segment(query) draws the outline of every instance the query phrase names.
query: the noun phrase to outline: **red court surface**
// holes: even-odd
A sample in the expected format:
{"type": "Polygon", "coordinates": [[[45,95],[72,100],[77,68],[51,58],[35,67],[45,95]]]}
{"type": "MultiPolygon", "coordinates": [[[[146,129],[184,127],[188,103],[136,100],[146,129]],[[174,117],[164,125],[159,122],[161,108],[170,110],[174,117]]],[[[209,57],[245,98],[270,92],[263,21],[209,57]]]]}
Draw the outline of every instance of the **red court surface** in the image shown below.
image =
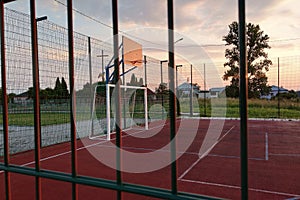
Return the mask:
{"type": "MultiPolygon", "coordinates": [[[[195,131],[194,127],[196,126],[196,137],[192,139],[192,143],[185,151],[181,151],[181,142],[177,143],[179,159],[177,160],[178,168],[178,190],[182,191],[228,199],[240,199],[240,171],[239,120],[226,120],[222,127],[220,136],[211,144],[211,148],[206,148],[203,156],[198,156],[208,130],[217,131],[214,126],[210,126],[212,121],[217,122],[223,120],[195,119],[179,119],[177,125],[182,128],[181,141],[188,140],[191,132],[195,131]]],[[[248,126],[249,132],[248,143],[249,199],[295,199],[300,198],[300,121],[293,121],[249,120],[248,126]]],[[[162,149],[169,141],[169,125],[160,122],[151,123],[148,131],[127,130],[122,137],[123,150],[136,154],[140,154],[159,151],[162,159],[167,159],[170,154],[169,150],[162,149]],[[148,133],[153,136],[146,137],[148,133]]],[[[104,165],[102,161],[96,158],[95,152],[101,153],[115,150],[107,141],[84,138],[78,141],[78,175],[83,176],[89,176],[112,180],[116,180],[116,174],[115,169],[104,165]]],[[[71,169],[70,143],[64,143],[42,148],[41,169],[52,170],[70,173],[71,169]]],[[[122,172],[124,182],[169,189],[171,188],[171,169],[169,164],[156,170],[142,173],[122,172]]],[[[12,199],[35,199],[35,177],[11,173],[12,199]]],[[[42,178],[42,199],[71,199],[71,184],[42,178]]],[[[79,199],[116,199],[116,192],[111,190],[79,185],[78,190],[79,199]]],[[[23,152],[11,156],[11,163],[34,168],[34,151],[23,152]]],[[[138,162],[132,161],[133,169],[139,169],[151,165],[154,161],[146,157],[138,162]]],[[[0,200],[5,199],[4,180],[4,173],[0,171],[0,200]]],[[[154,198],[124,193],[124,199],[154,199],[154,198]]],[[[112,139],[110,144],[114,143],[114,137],[112,139]]],[[[124,167],[128,166],[125,162],[124,167]]]]}

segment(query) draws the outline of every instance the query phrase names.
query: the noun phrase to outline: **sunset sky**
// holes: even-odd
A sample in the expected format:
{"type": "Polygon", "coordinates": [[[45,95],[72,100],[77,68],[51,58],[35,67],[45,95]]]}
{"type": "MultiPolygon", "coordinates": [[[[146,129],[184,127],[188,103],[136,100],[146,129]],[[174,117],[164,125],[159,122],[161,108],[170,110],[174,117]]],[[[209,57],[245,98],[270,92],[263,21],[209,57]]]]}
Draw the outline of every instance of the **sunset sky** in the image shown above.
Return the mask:
{"type": "MultiPolygon", "coordinates": [[[[217,63],[224,63],[224,43],[221,38],[228,33],[228,25],[238,19],[238,0],[174,0],[175,20],[175,40],[183,37],[184,39],[176,44],[178,49],[182,48],[187,49],[196,45],[201,46],[208,55],[210,59],[217,63]]],[[[269,35],[271,48],[268,52],[270,58],[294,56],[300,56],[300,14],[299,10],[300,4],[300,0],[247,0],[246,15],[247,21],[255,24],[259,24],[264,33],[269,35]]],[[[119,0],[119,26],[120,30],[138,38],[143,38],[139,41],[145,46],[153,44],[167,44],[167,39],[166,35],[161,35],[167,28],[167,0],[119,0]],[[149,29],[155,29],[159,30],[157,34],[149,34],[149,29]]],[[[74,11],[74,27],[75,31],[103,40],[106,40],[112,36],[112,25],[111,0],[78,0],[73,2],[74,8],[86,16],[74,11]]],[[[66,0],[37,0],[37,17],[47,15],[49,20],[63,26],[67,27],[66,14],[66,7],[61,4],[66,4],[66,0]]],[[[21,0],[5,5],[8,7],[29,14],[29,1],[21,0]]],[[[295,70],[300,67],[298,61],[292,66],[295,70]]],[[[165,55],[159,55],[163,60],[165,55]]],[[[300,89],[299,85],[296,89],[300,89]]]]}

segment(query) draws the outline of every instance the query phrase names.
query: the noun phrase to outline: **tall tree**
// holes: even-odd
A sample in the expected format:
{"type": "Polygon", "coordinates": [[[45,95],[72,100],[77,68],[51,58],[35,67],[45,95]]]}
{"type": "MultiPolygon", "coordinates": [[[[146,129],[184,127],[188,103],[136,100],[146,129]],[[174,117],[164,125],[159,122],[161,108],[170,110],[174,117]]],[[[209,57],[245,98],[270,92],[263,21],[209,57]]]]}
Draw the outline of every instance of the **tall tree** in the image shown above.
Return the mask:
{"type": "Polygon", "coordinates": [[[61,83],[59,79],[59,77],[57,77],[56,80],[54,90],[56,91],[60,91],[61,87],[61,83]]]}
{"type": "Polygon", "coordinates": [[[67,86],[67,84],[64,78],[65,77],[62,77],[62,81],[59,80],[59,77],[57,77],[54,89],[55,93],[57,97],[57,98],[61,99],[65,99],[69,97],[69,92],[67,86]]]}
{"type": "Polygon", "coordinates": [[[54,98],[59,99],[61,98],[61,91],[62,91],[61,87],[61,83],[59,77],[57,77],[56,80],[55,84],[54,91],[56,97],[54,98]]]}
{"type": "Polygon", "coordinates": [[[143,84],[143,78],[140,78],[138,82],[138,78],[135,76],[134,72],[131,76],[130,82],[127,82],[127,85],[132,86],[142,86],[143,84]]]}
{"type": "MultiPolygon", "coordinates": [[[[269,70],[269,66],[273,63],[268,58],[268,54],[264,51],[271,48],[268,43],[269,41],[269,36],[262,31],[259,26],[254,24],[248,23],[246,27],[247,41],[247,53],[248,75],[248,94],[249,98],[258,98],[262,95],[266,95],[270,92],[270,88],[267,83],[268,83],[268,79],[265,73],[269,70]]],[[[226,95],[229,97],[239,97],[239,56],[240,54],[239,49],[238,26],[238,22],[234,22],[229,25],[229,32],[222,40],[226,42],[225,46],[231,46],[225,50],[225,56],[228,61],[223,66],[228,69],[224,72],[223,80],[230,80],[231,84],[226,87],[226,95]]]]}
{"type": "Polygon", "coordinates": [[[62,94],[61,94],[63,98],[68,98],[69,96],[69,92],[67,86],[67,84],[64,78],[65,77],[62,77],[61,86],[62,94]]]}

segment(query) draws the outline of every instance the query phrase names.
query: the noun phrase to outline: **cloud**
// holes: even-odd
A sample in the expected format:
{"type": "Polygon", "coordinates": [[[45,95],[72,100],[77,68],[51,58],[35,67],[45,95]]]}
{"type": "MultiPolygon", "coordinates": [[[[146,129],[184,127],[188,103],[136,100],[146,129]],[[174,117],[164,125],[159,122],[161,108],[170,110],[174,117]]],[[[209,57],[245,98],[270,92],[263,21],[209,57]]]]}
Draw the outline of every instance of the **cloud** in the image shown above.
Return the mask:
{"type": "Polygon", "coordinates": [[[273,15],[273,14],[271,11],[284,1],[280,0],[266,0],[262,1],[250,0],[246,2],[246,11],[248,20],[253,21],[254,24],[256,20],[257,21],[261,21],[264,18],[266,18],[273,15]]]}
{"type": "MultiPolygon", "coordinates": [[[[120,27],[126,27],[126,25],[135,24],[136,26],[141,25],[154,25],[159,26],[159,24],[166,24],[166,5],[164,5],[166,1],[156,0],[145,0],[141,1],[131,0],[123,0],[118,2],[118,14],[120,27]]],[[[74,7],[79,10],[91,16],[96,18],[105,23],[112,24],[112,4],[110,0],[87,0],[83,1],[74,1],[74,7]]]]}
{"type": "MultiPolygon", "coordinates": [[[[184,34],[201,44],[222,44],[222,37],[228,33],[228,25],[234,21],[238,21],[238,1],[234,0],[174,0],[174,8],[175,30],[184,34]]],[[[298,37],[300,29],[300,24],[299,20],[300,16],[298,9],[300,2],[299,0],[265,0],[261,1],[253,0],[248,0],[246,6],[246,15],[247,21],[255,24],[259,24],[262,30],[269,35],[272,40],[298,37]]],[[[119,0],[118,11],[119,9],[119,26],[120,30],[125,31],[140,28],[159,27],[157,28],[167,29],[167,0],[119,0]]],[[[73,1],[74,8],[80,11],[86,15],[90,16],[110,26],[112,25],[112,6],[110,0],[87,0],[83,1],[73,1]]],[[[64,26],[66,26],[66,7],[58,3],[54,0],[39,0],[37,3],[37,16],[47,15],[49,20],[64,26]]],[[[112,35],[110,29],[74,12],[75,24],[75,29],[92,36],[97,36],[101,39],[107,39],[100,36],[112,35]],[[103,34],[104,30],[107,33],[103,34]]],[[[29,3],[25,1],[17,1],[8,5],[16,4],[13,8],[23,12],[28,13],[29,3]]],[[[65,4],[66,0],[57,0],[65,4]]],[[[186,43],[182,40],[181,45],[186,43]]],[[[160,39],[156,35],[156,39],[160,39]]]]}
{"type": "MultiPolygon", "coordinates": [[[[112,15],[112,5],[111,0],[86,0],[84,1],[74,1],[74,5],[73,5],[76,10],[78,10],[87,15],[97,19],[102,22],[107,24],[110,25],[112,24],[112,19],[111,21],[112,15]]],[[[61,1],[63,0],[58,0],[61,1]]]]}
{"type": "Polygon", "coordinates": [[[167,24],[167,20],[166,15],[167,6],[166,1],[158,0],[145,0],[141,1],[131,0],[123,0],[119,7],[119,14],[121,23],[133,22],[139,24],[139,25],[148,26],[159,27],[167,24]]]}

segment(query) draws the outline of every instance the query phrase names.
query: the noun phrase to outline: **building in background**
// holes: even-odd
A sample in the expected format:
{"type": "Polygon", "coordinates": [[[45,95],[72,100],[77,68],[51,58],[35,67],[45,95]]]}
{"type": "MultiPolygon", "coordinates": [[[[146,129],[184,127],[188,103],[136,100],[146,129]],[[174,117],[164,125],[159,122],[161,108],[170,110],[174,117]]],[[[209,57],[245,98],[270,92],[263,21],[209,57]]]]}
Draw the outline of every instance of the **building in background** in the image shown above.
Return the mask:
{"type": "Polygon", "coordinates": [[[223,93],[225,97],[226,96],[225,93],[225,87],[214,87],[216,88],[211,88],[209,91],[210,98],[217,98],[223,96],[223,93]]]}
{"type": "MultiPolygon", "coordinates": [[[[191,83],[186,82],[182,83],[182,84],[178,86],[177,90],[180,97],[189,97],[191,90],[191,83]]],[[[193,89],[193,96],[197,96],[195,97],[199,98],[200,92],[200,87],[197,83],[193,83],[192,85],[193,89]]]]}
{"type": "Polygon", "coordinates": [[[269,94],[267,95],[263,95],[259,98],[264,99],[268,99],[269,101],[272,97],[276,97],[279,91],[280,95],[282,93],[287,93],[289,92],[288,89],[282,88],[284,87],[280,87],[273,85],[271,86],[271,90],[269,94]]]}

